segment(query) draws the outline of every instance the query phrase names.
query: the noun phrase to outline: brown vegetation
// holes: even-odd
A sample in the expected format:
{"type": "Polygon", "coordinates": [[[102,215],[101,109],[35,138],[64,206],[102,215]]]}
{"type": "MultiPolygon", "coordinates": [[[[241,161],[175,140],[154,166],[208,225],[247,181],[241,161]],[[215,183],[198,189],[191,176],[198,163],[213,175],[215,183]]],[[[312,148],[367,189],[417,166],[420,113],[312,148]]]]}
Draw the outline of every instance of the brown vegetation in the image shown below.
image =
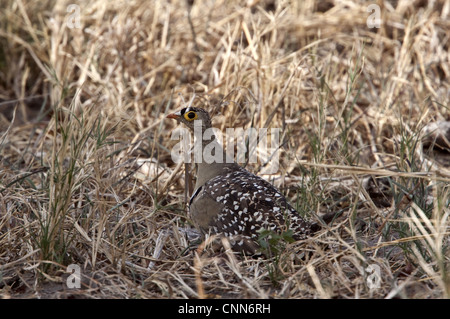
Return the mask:
{"type": "MultiPolygon", "coordinates": [[[[0,295],[5,298],[202,298],[441,298],[450,296],[450,170],[450,146],[448,134],[450,86],[450,1],[372,1],[380,7],[380,28],[368,28],[370,1],[143,1],[80,1],[79,7],[68,7],[73,1],[1,0],[0,31],[0,295]],[[326,213],[336,214],[336,218],[309,239],[285,245],[271,259],[251,258],[231,254],[225,241],[219,251],[199,243],[186,212],[184,166],[174,164],[169,153],[176,141],[169,139],[176,124],[164,116],[195,96],[193,103],[215,113],[214,125],[224,131],[228,127],[281,127],[280,171],[266,178],[280,187],[300,213],[317,222],[326,213]],[[81,266],[82,289],[69,289],[66,284],[68,264],[81,266]]],[[[251,172],[260,173],[263,163],[246,165],[251,172]]]]}

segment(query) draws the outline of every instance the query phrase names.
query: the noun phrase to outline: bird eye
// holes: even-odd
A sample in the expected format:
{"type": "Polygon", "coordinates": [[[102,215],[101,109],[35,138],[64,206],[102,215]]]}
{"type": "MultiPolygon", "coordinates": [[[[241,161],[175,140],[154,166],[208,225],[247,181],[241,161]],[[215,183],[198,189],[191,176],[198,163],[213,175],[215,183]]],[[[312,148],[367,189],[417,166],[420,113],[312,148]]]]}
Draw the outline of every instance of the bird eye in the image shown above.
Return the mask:
{"type": "Polygon", "coordinates": [[[186,120],[191,121],[192,121],[198,118],[198,116],[196,112],[192,111],[185,113],[184,116],[186,120]]]}

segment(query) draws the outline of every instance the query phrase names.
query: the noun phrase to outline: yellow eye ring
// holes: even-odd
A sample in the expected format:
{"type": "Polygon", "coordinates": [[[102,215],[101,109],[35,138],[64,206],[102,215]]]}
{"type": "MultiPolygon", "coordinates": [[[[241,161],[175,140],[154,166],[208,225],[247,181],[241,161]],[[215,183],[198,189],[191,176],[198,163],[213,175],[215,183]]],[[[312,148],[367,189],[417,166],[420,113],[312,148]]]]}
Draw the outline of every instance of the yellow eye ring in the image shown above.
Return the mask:
{"type": "Polygon", "coordinates": [[[188,121],[192,121],[197,119],[198,117],[197,113],[193,111],[190,111],[184,114],[184,118],[188,121]]]}

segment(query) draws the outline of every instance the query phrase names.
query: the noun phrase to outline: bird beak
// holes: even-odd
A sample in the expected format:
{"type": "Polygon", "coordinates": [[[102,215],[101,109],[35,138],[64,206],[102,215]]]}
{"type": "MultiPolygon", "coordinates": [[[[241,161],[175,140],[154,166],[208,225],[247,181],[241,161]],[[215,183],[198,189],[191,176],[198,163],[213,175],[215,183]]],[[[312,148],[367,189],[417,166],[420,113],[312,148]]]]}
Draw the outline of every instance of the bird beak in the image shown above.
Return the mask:
{"type": "Polygon", "coordinates": [[[175,113],[170,114],[166,116],[166,118],[177,119],[180,117],[180,113],[179,112],[175,112],[175,113]]]}

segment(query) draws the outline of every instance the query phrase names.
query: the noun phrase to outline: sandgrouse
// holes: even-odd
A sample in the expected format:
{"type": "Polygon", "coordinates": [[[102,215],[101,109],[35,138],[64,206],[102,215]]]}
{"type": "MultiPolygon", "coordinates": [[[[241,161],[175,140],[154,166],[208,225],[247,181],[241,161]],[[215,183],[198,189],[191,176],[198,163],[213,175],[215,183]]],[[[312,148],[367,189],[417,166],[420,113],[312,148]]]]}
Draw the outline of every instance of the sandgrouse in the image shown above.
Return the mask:
{"type": "MultiPolygon", "coordinates": [[[[204,234],[216,234],[228,237],[233,250],[240,251],[250,254],[260,254],[259,238],[261,230],[273,231],[279,234],[289,229],[293,231],[293,240],[305,239],[311,232],[311,224],[300,216],[298,212],[289,204],[284,196],[275,187],[265,180],[249,172],[235,162],[227,163],[208,162],[204,160],[197,164],[197,175],[193,194],[189,202],[189,213],[196,227],[204,234]]],[[[193,132],[196,124],[204,132],[212,126],[210,115],[203,109],[195,107],[187,107],[166,116],[184,124],[193,132]]],[[[217,143],[216,150],[224,152],[213,135],[210,140],[198,139],[193,143],[202,143],[203,148],[210,143],[217,143]]]]}

